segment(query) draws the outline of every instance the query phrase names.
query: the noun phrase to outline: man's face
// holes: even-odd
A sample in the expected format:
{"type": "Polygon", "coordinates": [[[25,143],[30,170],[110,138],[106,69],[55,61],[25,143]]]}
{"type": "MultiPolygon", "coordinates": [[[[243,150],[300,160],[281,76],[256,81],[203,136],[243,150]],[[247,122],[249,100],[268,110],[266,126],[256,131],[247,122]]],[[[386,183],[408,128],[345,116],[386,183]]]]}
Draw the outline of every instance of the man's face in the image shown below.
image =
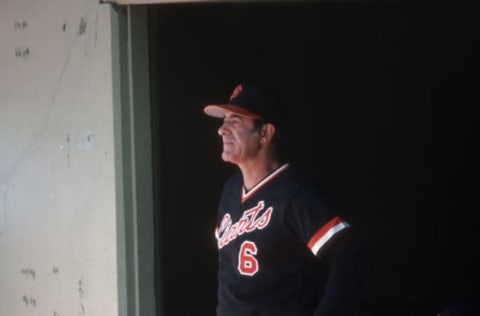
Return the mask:
{"type": "Polygon", "coordinates": [[[260,140],[259,131],[255,130],[254,125],[254,119],[248,118],[228,111],[225,115],[223,123],[218,130],[218,134],[222,137],[223,146],[222,157],[224,161],[239,165],[255,158],[257,155],[260,148],[260,140]]]}

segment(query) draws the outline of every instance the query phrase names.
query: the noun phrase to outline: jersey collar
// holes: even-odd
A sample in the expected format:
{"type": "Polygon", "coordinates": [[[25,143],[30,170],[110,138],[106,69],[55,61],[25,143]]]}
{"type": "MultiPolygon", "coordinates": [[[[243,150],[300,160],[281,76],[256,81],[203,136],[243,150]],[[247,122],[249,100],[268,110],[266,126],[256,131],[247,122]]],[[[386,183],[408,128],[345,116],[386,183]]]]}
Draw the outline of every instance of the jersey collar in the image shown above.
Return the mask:
{"type": "Polygon", "coordinates": [[[286,163],[285,164],[281,166],[274,170],[265,177],[255,185],[249,190],[247,191],[244,185],[242,185],[241,192],[241,203],[243,203],[251,196],[257,191],[264,186],[273,179],[279,174],[283,171],[287,169],[289,165],[290,164],[286,163]]]}

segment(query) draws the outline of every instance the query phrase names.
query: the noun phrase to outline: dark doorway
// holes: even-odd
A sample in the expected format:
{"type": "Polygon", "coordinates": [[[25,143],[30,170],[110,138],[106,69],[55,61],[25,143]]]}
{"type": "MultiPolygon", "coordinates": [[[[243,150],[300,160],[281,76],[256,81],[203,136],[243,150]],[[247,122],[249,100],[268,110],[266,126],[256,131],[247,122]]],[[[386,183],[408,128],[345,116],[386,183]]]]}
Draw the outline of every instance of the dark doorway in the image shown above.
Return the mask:
{"type": "Polygon", "coordinates": [[[472,298],[478,279],[478,261],[474,255],[477,240],[471,216],[475,193],[472,172],[477,157],[474,150],[479,144],[473,132],[474,86],[471,79],[476,75],[478,50],[474,48],[475,31],[473,9],[441,6],[425,2],[305,2],[289,3],[172,4],[149,7],[151,55],[156,218],[158,287],[165,315],[214,315],[216,299],[216,243],[213,235],[217,202],[223,182],[233,169],[220,161],[220,140],[215,134],[220,122],[203,115],[203,105],[213,102],[223,102],[240,80],[255,78],[275,87],[288,107],[290,137],[286,139],[291,161],[313,176],[331,195],[333,200],[352,222],[362,228],[364,238],[372,255],[372,273],[364,293],[360,315],[434,315],[445,303],[472,298]]]}

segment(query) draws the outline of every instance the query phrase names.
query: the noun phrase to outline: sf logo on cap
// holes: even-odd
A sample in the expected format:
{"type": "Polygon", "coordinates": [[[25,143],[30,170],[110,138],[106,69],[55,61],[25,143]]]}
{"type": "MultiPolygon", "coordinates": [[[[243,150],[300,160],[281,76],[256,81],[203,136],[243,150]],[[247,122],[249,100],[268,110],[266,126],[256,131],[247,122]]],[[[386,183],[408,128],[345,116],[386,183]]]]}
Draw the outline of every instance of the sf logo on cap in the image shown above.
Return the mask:
{"type": "Polygon", "coordinates": [[[243,88],[241,84],[240,84],[238,85],[237,85],[231,95],[229,100],[231,100],[237,97],[242,90],[243,88]]]}

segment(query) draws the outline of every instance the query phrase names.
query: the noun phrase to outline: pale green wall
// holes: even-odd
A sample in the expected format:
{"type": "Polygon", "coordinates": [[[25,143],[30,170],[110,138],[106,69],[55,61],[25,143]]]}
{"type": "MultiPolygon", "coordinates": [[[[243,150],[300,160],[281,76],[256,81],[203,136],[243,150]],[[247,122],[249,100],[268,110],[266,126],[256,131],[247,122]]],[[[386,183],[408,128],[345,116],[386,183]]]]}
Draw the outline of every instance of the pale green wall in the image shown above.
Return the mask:
{"type": "Polygon", "coordinates": [[[111,9],[109,5],[101,5],[98,0],[0,0],[0,315],[20,315],[76,316],[91,315],[106,316],[119,314],[118,287],[117,256],[117,221],[114,156],[114,113],[112,88],[111,9]]]}

